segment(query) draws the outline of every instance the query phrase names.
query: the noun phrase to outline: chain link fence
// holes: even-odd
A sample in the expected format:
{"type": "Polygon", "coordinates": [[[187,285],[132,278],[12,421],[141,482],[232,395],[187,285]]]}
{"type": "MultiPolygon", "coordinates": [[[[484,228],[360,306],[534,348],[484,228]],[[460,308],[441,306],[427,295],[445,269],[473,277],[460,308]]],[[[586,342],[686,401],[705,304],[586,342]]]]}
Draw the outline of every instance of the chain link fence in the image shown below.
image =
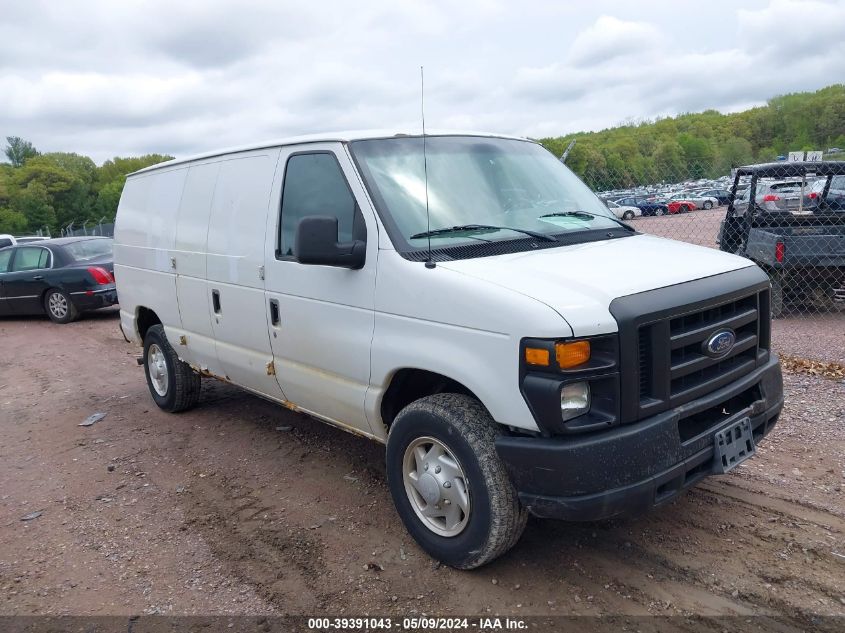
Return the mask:
{"type": "Polygon", "coordinates": [[[77,236],[101,236],[114,237],[114,222],[101,222],[94,224],[83,223],[81,226],[76,226],[72,223],[61,229],[60,233],[62,237],[77,236]]]}
{"type": "Polygon", "coordinates": [[[767,272],[772,280],[772,313],[776,318],[824,313],[845,315],[845,161],[797,162],[781,161],[726,170],[713,164],[679,165],[653,165],[643,169],[587,168],[581,177],[618,217],[627,221],[640,232],[678,240],[737,254],[755,262],[767,272]]]}

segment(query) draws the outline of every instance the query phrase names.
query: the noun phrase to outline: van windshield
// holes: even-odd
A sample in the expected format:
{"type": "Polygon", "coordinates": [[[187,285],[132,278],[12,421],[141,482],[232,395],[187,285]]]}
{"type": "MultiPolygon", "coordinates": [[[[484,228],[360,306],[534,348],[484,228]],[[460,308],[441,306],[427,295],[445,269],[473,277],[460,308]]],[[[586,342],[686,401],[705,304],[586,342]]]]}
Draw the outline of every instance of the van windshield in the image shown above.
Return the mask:
{"type": "Polygon", "coordinates": [[[622,227],[595,195],[567,168],[543,147],[528,141],[484,137],[426,136],[424,161],[422,137],[405,137],[351,142],[350,148],[375,203],[389,228],[395,244],[398,235],[412,251],[426,247],[430,238],[435,249],[464,244],[519,239],[529,232],[555,235],[622,227]],[[427,194],[430,218],[425,215],[427,194]],[[426,193],[426,170],[429,188],[426,193]]]}

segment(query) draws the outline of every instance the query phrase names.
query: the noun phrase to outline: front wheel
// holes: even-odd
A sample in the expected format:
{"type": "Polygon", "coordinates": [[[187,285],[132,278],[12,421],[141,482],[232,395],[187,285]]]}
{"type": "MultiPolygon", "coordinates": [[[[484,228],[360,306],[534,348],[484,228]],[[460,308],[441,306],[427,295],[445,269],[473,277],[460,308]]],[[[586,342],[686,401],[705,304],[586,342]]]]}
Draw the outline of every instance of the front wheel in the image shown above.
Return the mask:
{"type": "Polygon", "coordinates": [[[705,210],[709,210],[712,209],[713,205],[714,204],[710,201],[706,201],[703,203],[703,207],[705,210]]]}
{"type": "Polygon", "coordinates": [[[162,409],[169,412],[180,412],[194,407],[198,402],[201,389],[201,376],[188,365],[180,360],[167,339],[162,325],[153,325],[147,332],[144,339],[143,363],[149,390],[156,404],[162,409]]]}
{"type": "Polygon", "coordinates": [[[632,220],[634,217],[634,213],[631,211],[627,211],[623,213],[623,220],[632,220]]]}
{"type": "Polygon", "coordinates": [[[658,208],[654,210],[654,215],[657,216],[662,216],[666,213],[665,212],[662,208],[658,208]]]}
{"type": "Polygon", "coordinates": [[[394,504],[409,533],[427,553],[446,564],[459,569],[473,569],[489,562],[505,553],[519,540],[527,520],[527,512],[522,506],[494,444],[499,431],[489,413],[476,399],[460,394],[435,394],[413,402],[401,411],[391,426],[387,444],[387,478],[394,504]]]}
{"type": "Polygon", "coordinates": [[[78,318],[79,313],[71,298],[68,293],[58,289],[51,289],[46,294],[44,298],[44,304],[45,310],[49,318],[55,323],[64,324],[70,323],[78,318]]]}

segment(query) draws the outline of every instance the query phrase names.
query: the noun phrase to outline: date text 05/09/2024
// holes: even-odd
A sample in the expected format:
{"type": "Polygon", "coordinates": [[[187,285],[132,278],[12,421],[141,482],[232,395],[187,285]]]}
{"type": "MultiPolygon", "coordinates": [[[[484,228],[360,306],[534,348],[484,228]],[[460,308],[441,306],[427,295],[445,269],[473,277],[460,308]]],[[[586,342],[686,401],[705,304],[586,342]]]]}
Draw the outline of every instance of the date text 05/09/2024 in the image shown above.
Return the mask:
{"type": "Polygon", "coordinates": [[[399,619],[387,617],[309,618],[307,624],[309,630],[318,631],[354,631],[379,630],[450,631],[473,630],[480,631],[519,630],[528,629],[528,624],[523,620],[518,618],[484,617],[473,618],[453,617],[406,617],[399,619]]]}

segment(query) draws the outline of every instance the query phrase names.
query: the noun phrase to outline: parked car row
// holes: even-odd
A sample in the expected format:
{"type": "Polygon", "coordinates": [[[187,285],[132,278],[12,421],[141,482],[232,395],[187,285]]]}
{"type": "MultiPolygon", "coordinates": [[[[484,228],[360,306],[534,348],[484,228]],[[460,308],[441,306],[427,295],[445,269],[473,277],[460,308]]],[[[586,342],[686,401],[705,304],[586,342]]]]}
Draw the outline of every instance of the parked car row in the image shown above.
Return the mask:
{"type": "Polygon", "coordinates": [[[706,179],[690,180],[675,184],[664,183],[648,185],[643,185],[631,188],[617,189],[596,192],[603,200],[617,200],[621,198],[636,197],[665,200],[680,195],[715,198],[718,203],[713,206],[719,206],[727,204],[732,180],[728,175],[717,179],[706,179]]]}
{"type": "Polygon", "coordinates": [[[708,210],[725,204],[730,196],[730,192],[726,190],[716,189],[678,192],[668,196],[658,195],[649,195],[629,196],[606,199],[609,208],[616,213],[615,208],[610,207],[611,203],[617,207],[634,208],[638,209],[640,213],[634,213],[628,218],[622,218],[617,212],[617,216],[623,219],[631,219],[637,215],[650,216],[658,216],[669,214],[687,213],[699,209],[708,210]]]}
{"type": "Polygon", "coordinates": [[[640,208],[636,206],[626,206],[618,204],[615,202],[607,200],[608,201],[604,201],[606,205],[617,218],[624,220],[630,220],[643,214],[640,208]]]}

